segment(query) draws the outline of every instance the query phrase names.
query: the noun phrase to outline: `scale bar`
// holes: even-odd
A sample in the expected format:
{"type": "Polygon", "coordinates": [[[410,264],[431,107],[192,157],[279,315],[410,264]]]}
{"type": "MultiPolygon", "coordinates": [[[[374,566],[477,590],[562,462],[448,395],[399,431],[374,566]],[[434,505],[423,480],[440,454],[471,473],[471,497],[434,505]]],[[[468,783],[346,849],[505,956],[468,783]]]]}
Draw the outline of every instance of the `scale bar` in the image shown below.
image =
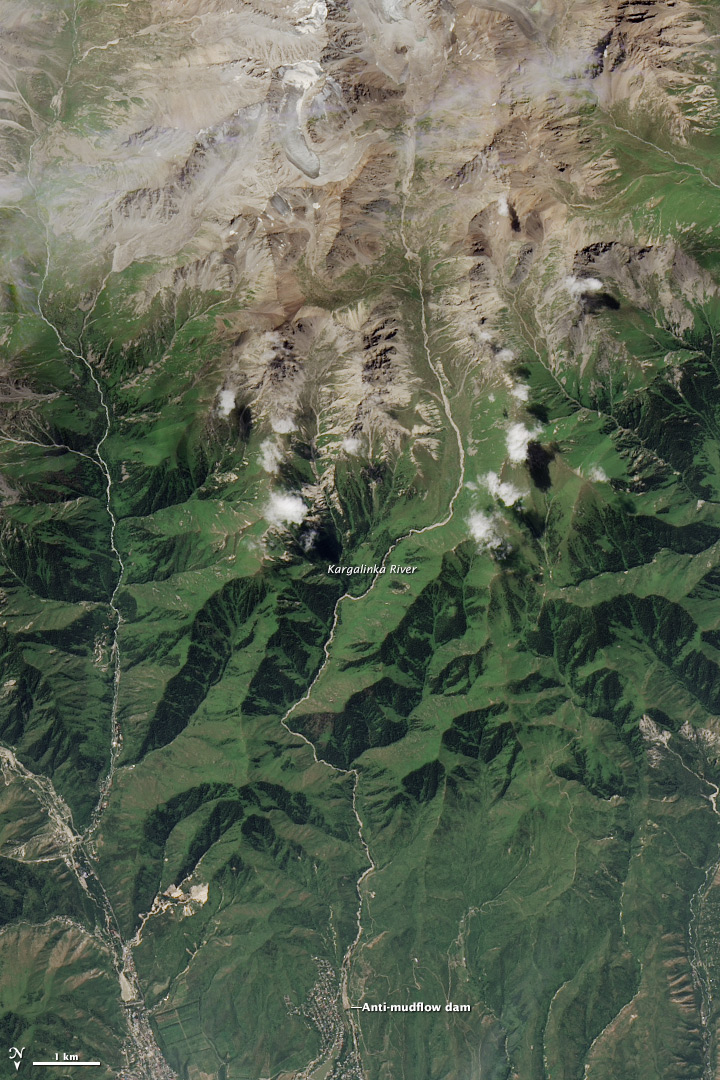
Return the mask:
{"type": "Polygon", "coordinates": [[[99,1066],[103,1063],[99,1061],[32,1061],[33,1066],[67,1067],[86,1066],[99,1066]]]}

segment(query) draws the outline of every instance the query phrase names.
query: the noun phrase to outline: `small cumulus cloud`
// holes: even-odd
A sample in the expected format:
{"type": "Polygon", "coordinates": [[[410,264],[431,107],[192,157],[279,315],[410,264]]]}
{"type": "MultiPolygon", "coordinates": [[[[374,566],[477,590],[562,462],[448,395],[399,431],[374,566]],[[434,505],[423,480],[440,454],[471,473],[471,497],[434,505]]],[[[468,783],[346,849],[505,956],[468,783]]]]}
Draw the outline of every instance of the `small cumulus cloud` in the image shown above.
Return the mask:
{"type": "Polygon", "coordinates": [[[588,476],[591,481],[599,483],[607,482],[609,478],[604,469],[599,466],[593,466],[589,471],[588,476]]]}
{"type": "Polygon", "coordinates": [[[300,542],[302,548],[305,553],[309,553],[312,549],[319,535],[317,529],[311,529],[302,537],[300,542]]]}
{"type": "Polygon", "coordinates": [[[307,508],[302,498],[298,495],[290,493],[272,493],[265,511],[265,516],[270,525],[279,526],[289,524],[301,524],[307,513],[307,508]]]}
{"type": "Polygon", "coordinates": [[[496,353],[496,360],[502,363],[511,363],[515,358],[514,352],[508,348],[503,348],[496,353]]]}
{"type": "Polygon", "coordinates": [[[343,441],[342,446],[346,453],[353,454],[357,454],[361,449],[362,444],[360,439],[348,435],[343,441]]]}
{"type": "Polygon", "coordinates": [[[598,279],[593,277],[581,278],[570,275],[565,278],[565,287],[572,297],[579,297],[583,295],[596,293],[601,291],[603,287],[603,283],[598,279]]]}
{"type": "Polygon", "coordinates": [[[505,217],[509,216],[509,206],[507,197],[505,195],[501,195],[498,200],[497,207],[498,205],[498,212],[501,216],[505,217]]]}
{"type": "Polygon", "coordinates": [[[260,459],[262,467],[267,473],[277,473],[282,459],[282,451],[276,442],[270,439],[265,439],[260,447],[260,459]]]}
{"type": "Polygon", "coordinates": [[[498,530],[496,516],[489,516],[481,511],[476,511],[471,513],[468,519],[468,524],[471,536],[481,547],[492,550],[497,550],[503,543],[503,539],[498,530]]]}
{"type": "Polygon", "coordinates": [[[296,425],[294,421],[291,417],[287,416],[286,417],[276,418],[271,420],[271,426],[273,431],[278,434],[287,434],[296,430],[296,425]]]}
{"type": "Polygon", "coordinates": [[[220,392],[218,408],[219,415],[224,416],[229,416],[235,406],[235,393],[233,390],[225,389],[220,392]]]}
{"type": "Polygon", "coordinates": [[[506,435],[507,452],[511,462],[520,463],[524,461],[526,457],[529,442],[541,432],[542,428],[528,429],[521,423],[512,423],[508,429],[506,435]]]}
{"type": "Polygon", "coordinates": [[[518,488],[510,482],[501,481],[498,475],[494,472],[490,472],[483,478],[483,482],[492,496],[499,499],[508,507],[514,505],[529,493],[518,488]]]}
{"type": "Polygon", "coordinates": [[[529,397],[529,386],[522,384],[517,384],[511,390],[511,395],[517,400],[521,402],[526,402],[529,397]]]}

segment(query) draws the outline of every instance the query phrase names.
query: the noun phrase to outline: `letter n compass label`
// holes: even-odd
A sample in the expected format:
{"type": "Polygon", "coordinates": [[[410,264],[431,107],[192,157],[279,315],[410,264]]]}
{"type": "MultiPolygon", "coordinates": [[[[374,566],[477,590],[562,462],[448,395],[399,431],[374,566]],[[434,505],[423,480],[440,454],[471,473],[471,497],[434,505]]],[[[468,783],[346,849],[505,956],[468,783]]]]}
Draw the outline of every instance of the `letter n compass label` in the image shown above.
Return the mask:
{"type": "Polygon", "coordinates": [[[19,1049],[13,1046],[14,1047],[9,1048],[9,1055],[10,1059],[14,1064],[16,1071],[19,1069],[22,1059],[24,1053],[25,1047],[19,1049]]]}

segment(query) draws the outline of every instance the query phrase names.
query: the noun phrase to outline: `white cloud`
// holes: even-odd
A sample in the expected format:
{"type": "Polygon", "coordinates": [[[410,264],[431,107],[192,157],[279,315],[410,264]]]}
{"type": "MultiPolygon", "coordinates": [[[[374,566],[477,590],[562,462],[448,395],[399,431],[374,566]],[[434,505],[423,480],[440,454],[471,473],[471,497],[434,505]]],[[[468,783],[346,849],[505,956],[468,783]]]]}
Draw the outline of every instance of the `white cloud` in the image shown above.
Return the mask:
{"type": "Polygon", "coordinates": [[[265,439],[260,447],[260,456],[261,464],[264,470],[269,473],[277,473],[282,459],[282,451],[276,442],[270,439],[265,439]]]}
{"type": "Polygon", "coordinates": [[[271,425],[273,432],[280,434],[287,434],[296,430],[296,425],[292,418],[288,416],[271,420],[271,425]]]}
{"type": "Polygon", "coordinates": [[[517,401],[526,402],[529,397],[529,386],[522,384],[517,384],[511,390],[511,394],[517,401]]]}
{"type": "Polygon", "coordinates": [[[289,493],[272,493],[265,511],[265,517],[270,524],[277,526],[285,524],[301,524],[307,514],[307,507],[300,496],[289,493]]]}
{"type": "Polygon", "coordinates": [[[483,482],[493,497],[498,498],[507,506],[512,506],[529,493],[519,489],[509,482],[501,481],[498,475],[494,472],[490,472],[483,478],[483,482]]]}
{"type": "Polygon", "coordinates": [[[527,429],[522,423],[512,423],[507,431],[506,438],[508,456],[512,462],[519,463],[524,461],[527,453],[527,449],[529,442],[539,434],[542,429],[538,428],[531,430],[527,429]]]}
{"type": "Polygon", "coordinates": [[[502,363],[508,363],[512,362],[515,358],[515,354],[511,349],[507,348],[502,348],[496,355],[496,360],[502,363]]]}
{"type": "Polygon", "coordinates": [[[572,275],[565,277],[565,286],[572,297],[578,297],[590,293],[596,293],[602,290],[603,284],[599,279],[591,277],[583,278],[578,278],[572,275]]]}
{"type": "Polygon", "coordinates": [[[501,195],[498,200],[498,212],[501,216],[505,217],[509,216],[509,209],[508,200],[505,195],[501,195]]]}
{"type": "Polygon", "coordinates": [[[468,524],[472,538],[482,547],[494,550],[500,547],[503,541],[496,527],[496,517],[490,517],[481,511],[475,511],[468,517],[468,524]]]}
{"type": "Polygon", "coordinates": [[[349,437],[344,438],[342,446],[345,451],[350,454],[357,454],[361,448],[361,440],[355,437],[349,437]]]}
{"type": "Polygon", "coordinates": [[[303,536],[301,542],[302,549],[305,553],[309,553],[318,537],[318,530],[312,529],[303,536]]]}
{"type": "Polygon", "coordinates": [[[599,466],[593,466],[589,471],[588,476],[591,481],[600,483],[603,482],[607,482],[609,478],[604,469],[599,466]]]}
{"type": "Polygon", "coordinates": [[[225,389],[220,392],[218,411],[221,416],[228,416],[235,406],[235,392],[232,390],[225,389]]]}

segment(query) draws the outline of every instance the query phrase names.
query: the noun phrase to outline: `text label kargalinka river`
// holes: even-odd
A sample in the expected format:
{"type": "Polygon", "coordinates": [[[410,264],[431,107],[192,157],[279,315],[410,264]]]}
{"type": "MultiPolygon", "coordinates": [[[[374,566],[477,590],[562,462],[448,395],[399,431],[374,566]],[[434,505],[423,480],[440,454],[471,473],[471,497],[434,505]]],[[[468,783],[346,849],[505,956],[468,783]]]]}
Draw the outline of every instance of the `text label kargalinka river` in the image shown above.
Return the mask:
{"type": "Polygon", "coordinates": [[[337,564],[329,564],[327,573],[334,575],[353,575],[360,574],[377,576],[388,573],[393,574],[413,574],[418,569],[417,565],[397,564],[391,564],[387,567],[380,564],[363,564],[348,566],[344,566],[337,564]]]}

